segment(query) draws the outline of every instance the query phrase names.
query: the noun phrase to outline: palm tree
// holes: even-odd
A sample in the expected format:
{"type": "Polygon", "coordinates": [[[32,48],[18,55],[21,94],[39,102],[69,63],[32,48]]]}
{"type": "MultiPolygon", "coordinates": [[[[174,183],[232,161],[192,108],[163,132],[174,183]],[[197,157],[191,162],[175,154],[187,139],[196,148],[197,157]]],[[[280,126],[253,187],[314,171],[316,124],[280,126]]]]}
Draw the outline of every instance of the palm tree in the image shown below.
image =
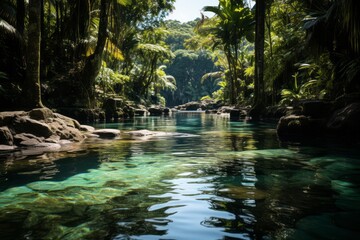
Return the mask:
{"type": "Polygon", "coordinates": [[[158,68],[159,62],[164,60],[169,59],[174,57],[173,53],[168,49],[158,44],[145,43],[143,44],[138,44],[137,49],[137,54],[139,58],[141,65],[138,65],[139,69],[136,78],[134,82],[134,87],[142,98],[142,96],[148,97],[148,93],[149,87],[157,82],[158,78],[158,68]]]}
{"type": "Polygon", "coordinates": [[[265,106],[265,102],[264,79],[264,49],[265,27],[265,8],[266,10],[265,0],[257,0],[255,8],[256,8],[255,18],[256,20],[255,43],[255,70],[254,93],[254,103],[252,109],[248,112],[251,119],[255,120],[259,119],[260,116],[265,106]]]}
{"type": "Polygon", "coordinates": [[[97,43],[95,50],[85,61],[85,65],[82,72],[82,76],[81,80],[83,85],[86,92],[87,97],[86,98],[88,101],[87,105],[90,107],[95,107],[95,82],[96,78],[100,71],[102,61],[102,57],[106,42],[107,38],[108,14],[108,10],[109,4],[107,0],[101,0],[100,7],[100,18],[97,43]]]}
{"type": "Polygon", "coordinates": [[[215,13],[217,20],[214,26],[201,30],[203,31],[213,33],[217,39],[214,42],[214,47],[222,43],[224,53],[227,59],[230,79],[228,79],[230,88],[230,103],[235,105],[237,96],[239,94],[238,90],[238,81],[240,64],[239,61],[239,46],[245,37],[250,39],[253,32],[253,18],[250,9],[244,5],[243,1],[220,0],[218,6],[207,6],[203,8],[203,10],[215,13]]]}
{"type": "Polygon", "coordinates": [[[41,20],[40,22],[41,14],[41,1],[37,0],[29,0],[29,23],[28,27],[27,66],[27,75],[26,88],[27,98],[25,99],[27,107],[43,107],[41,99],[40,74],[40,53],[41,31],[41,20]]]}

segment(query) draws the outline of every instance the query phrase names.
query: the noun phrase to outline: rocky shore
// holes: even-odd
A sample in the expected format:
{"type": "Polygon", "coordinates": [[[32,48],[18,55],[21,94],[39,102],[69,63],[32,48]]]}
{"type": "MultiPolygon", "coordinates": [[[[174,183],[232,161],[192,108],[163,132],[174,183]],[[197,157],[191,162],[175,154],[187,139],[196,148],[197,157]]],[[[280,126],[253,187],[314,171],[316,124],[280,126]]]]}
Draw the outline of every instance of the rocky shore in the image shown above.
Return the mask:
{"type": "Polygon", "coordinates": [[[22,150],[26,149],[29,153],[34,152],[59,151],[66,146],[73,144],[80,143],[85,139],[90,137],[107,138],[115,138],[120,134],[120,130],[111,129],[95,130],[92,126],[82,125],[76,120],[54,112],[47,108],[38,108],[27,112],[23,111],[5,112],[0,112],[0,151],[4,152],[22,150]]]}
{"type": "MultiPolygon", "coordinates": [[[[67,146],[76,144],[81,142],[88,138],[115,139],[120,137],[120,131],[115,129],[104,129],[96,130],[92,127],[87,125],[82,125],[76,120],[55,112],[47,108],[38,108],[27,112],[23,111],[0,112],[0,152],[11,152],[25,149],[34,152],[59,151],[67,146]]],[[[343,139],[348,139],[358,141],[360,136],[360,102],[356,101],[339,103],[340,102],[329,102],[315,100],[299,102],[295,107],[284,107],[280,106],[272,107],[268,107],[262,118],[264,120],[272,119],[272,121],[278,121],[277,128],[278,137],[282,141],[294,141],[318,137],[333,137],[343,139]]],[[[228,106],[222,106],[221,103],[210,101],[204,102],[190,102],[171,109],[158,106],[152,106],[147,109],[145,108],[133,109],[131,117],[136,113],[141,116],[149,115],[154,116],[167,115],[177,111],[205,111],[206,113],[223,114],[228,114],[231,120],[237,121],[242,119],[246,119],[249,108],[239,108],[228,106]]],[[[145,132],[147,136],[153,135],[154,133],[145,132]]],[[[139,133],[135,132],[134,136],[139,133]]]]}

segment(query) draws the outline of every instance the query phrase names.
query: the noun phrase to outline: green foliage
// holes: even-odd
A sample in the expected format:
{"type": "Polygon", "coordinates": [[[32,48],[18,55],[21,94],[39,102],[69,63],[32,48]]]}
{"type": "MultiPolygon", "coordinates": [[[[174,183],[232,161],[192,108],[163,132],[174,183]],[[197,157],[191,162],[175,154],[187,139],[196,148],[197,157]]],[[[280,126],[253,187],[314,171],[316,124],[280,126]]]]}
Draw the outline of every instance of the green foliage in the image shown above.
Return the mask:
{"type": "MultiPolygon", "coordinates": [[[[176,105],[195,100],[211,98],[234,104],[246,104],[253,98],[255,69],[254,64],[254,12],[244,1],[220,0],[218,6],[205,6],[204,10],[216,14],[211,18],[204,18],[184,23],[171,20],[162,22],[163,18],[173,9],[174,0],[151,0],[139,1],[127,0],[97,1],[43,1],[41,80],[47,102],[58,106],[75,102],[91,91],[83,84],[87,81],[88,71],[84,70],[86,65],[95,60],[99,60],[93,67],[101,71],[92,71],[97,76],[92,86],[101,94],[99,100],[110,95],[120,95],[138,101],[156,98],[158,102],[176,105]],[[71,89],[68,101],[62,101],[60,95],[66,92],[65,88],[71,89]],[[100,22],[106,22],[105,28],[100,27],[100,22]],[[103,39],[98,36],[105,32],[103,39]],[[101,58],[95,59],[96,54],[101,58]]],[[[335,99],[340,95],[360,91],[360,40],[359,1],[354,0],[310,1],[288,0],[267,1],[265,44],[265,99],[272,99],[272,103],[290,104],[303,99],[335,99]]],[[[29,30],[27,13],[28,3],[24,0],[25,8],[16,5],[21,1],[1,0],[0,8],[0,109],[10,105],[25,91],[24,84],[26,66],[25,49],[27,42],[26,34],[29,30]]]]}
{"type": "Polygon", "coordinates": [[[130,77],[113,71],[112,69],[108,68],[104,65],[101,69],[99,74],[96,79],[96,82],[99,87],[102,96],[105,98],[110,95],[119,94],[125,95],[124,94],[123,90],[125,89],[122,87],[130,82],[130,77]]]}
{"type": "Polygon", "coordinates": [[[305,64],[300,64],[297,72],[293,76],[294,79],[293,84],[290,89],[282,89],[281,94],[282,100],[281,98],[280,104],[285,105],[290,105],[295,103],[300,100],[311,99],[324,99],[327,97],[331,83],[331,73],[332,73],[331,69],[332,67],[327,55],[323,55],[317,63],[305,64]]]}
{"type": "Polygon", "coordinates": [[[248,42],[254,40],[254,17],[252,11],[241,1],[220,0],[218,6],[208,6],[204,7],[204,11],[214,12],[215,16],[210,19],[203,19],[198,25],[196,30],[199,36],[196,36],[194,38],[187,41],[187,46],[194,48],[200,48],[204,46],[209,49],[211,45],[211,50],[217,53],[217,58],[221,60],[221,64],[217,64],[223,69],[225,69],[229,72],[225,76],[224,80],[228,82],[227,87],[229,88],[223,92],[225,93],[229,92],[229,98],[225,97],[225,98],[229,103],[234,104],[243,101],[246,94],[246,86],[249,82],[249,76],[245,76],[244,73],[245,69],[250,66],[249,62],[250,54],[252,54],[248,47],[248,42]]]}

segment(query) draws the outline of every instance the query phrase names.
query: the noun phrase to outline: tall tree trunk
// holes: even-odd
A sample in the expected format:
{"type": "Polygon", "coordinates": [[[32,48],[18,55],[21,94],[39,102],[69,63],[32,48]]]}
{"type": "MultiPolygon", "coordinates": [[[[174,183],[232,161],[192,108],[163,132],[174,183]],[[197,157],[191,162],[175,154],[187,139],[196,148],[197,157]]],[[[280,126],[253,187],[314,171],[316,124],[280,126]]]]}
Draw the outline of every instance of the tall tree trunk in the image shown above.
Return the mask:
{"type": "Polygon", "coordinates": [[[77,62],[83,58],[86,52],[86,45],[83,43],[85,38],[89,35],[90,17],[90,11],[91,13],[90,4],[91,6],[90,0],[76,0],[75,5],[71,10],[71,20],[72,22],[69,35],[75,46],[74,53],[74,57],[72,61],[77,62]]]}
{"type": "Polygon", "coordinates": [[[25,4],[24,0],[17,0],[17,5],[16,18],[17,20],[16,24],[17,29],[22,36],[24,32],[25,10],[25,4]]]}
{"type": "Polygon", "coordinates": [[[103,51],[106,43],[107,36],[108,14],[108,7],[109,5],[107,0],[101,0],[100,11],[100,19],[97,44],[94,53],[87,58],[85,62],[85,65],[82,72],[80,77],[81,79],[83,90],[82,88],[82,93],[84,99],[79,100],[86,100],[85,105],[88,107],[95,107],[95,80],[100,71],[101,67],[103,51]]]}
{"type": "Polygon", "coordinates": [[[264,48],[265,26],[265,13],[266,7],[265,0],[256,0],[256,9],[255,18],[256,22],[255,39],[255,71],[254,94],[254,105],[252,109],[249,114],[253,119],[257,120],[260,116],[265,106],[265,102],[264,79],[264,48]]]}
{"type": "Polygon", "coordinates": [[[41,100],[40,74],[40,53],[41,31],[41,1],[37,0],[29,0],[29,17],[28,34],[27,57],[27,71],[26,92],[27,96],[25,100],[25,105],[32,108],[35,107],[43,107],[41,100]]]}

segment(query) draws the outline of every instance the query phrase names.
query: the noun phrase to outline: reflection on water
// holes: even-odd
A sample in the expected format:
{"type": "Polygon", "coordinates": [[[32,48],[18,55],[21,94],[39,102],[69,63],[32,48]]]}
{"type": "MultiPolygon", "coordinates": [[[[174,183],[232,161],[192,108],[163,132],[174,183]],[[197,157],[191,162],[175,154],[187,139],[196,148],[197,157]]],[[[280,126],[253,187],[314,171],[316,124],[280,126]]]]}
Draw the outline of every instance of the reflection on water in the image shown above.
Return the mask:
{"type": "Polygon", "coordinates": [[[357,239],[360,235],[360,174],[359,151],[355,148],[339,147],[318,144],[317,148],[291,144],[283,148],[279,146],[273,125],[240,122],[231,122],[224,118],[197,113],[179,114],[171,117],[139,118],[118,124],[98,125],[97,127],[118,128],[125,131],[142,129],[179,133],[160,137],[96,141],[87,142],[80,150],[27,157],[18,155],[0,155],[0,239],[357,239]]]}

